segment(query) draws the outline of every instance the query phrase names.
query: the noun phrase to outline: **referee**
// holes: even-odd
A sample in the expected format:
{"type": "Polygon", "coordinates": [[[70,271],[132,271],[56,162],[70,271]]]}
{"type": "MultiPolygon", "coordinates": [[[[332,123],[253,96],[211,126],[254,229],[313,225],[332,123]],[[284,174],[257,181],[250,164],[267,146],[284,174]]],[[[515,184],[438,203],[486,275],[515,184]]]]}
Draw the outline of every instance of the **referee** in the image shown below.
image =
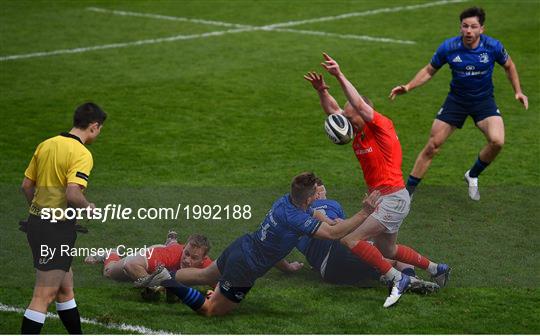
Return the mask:
{"type": "Polygon", "coordinates": [[[69,245],[70,249],[74,246],[76,238],[75,220],[60,220],[54,223],[41,217],[41,208],[95,208],[94,204],[87,201],[84,193],[93,164],[92,155],[84,144],[90,144],[98,137],[107,115],[100,107],[93,103],[89,102],[80,106],[75,110],[72,128],[69,133],[64,133],[46,140],[39,144],[26,170],[22,186],[22,190],[29,205],[29,215],[27,229],[27,239],[32,251],[34,267],[36,268],[36,280],[32,299],[24,314],[21,329],[21,334],[39,334],[44,323],[49,305],[55,300],[57,313],[69,334],[82,334],[80,317],[74,297],[73,284],[73,273],[71,267],[73,257],[60,254],[60,245],[69,245]],[[45,246],[49,252],[56,249],[54,254],[42,252],[45,246]]]}

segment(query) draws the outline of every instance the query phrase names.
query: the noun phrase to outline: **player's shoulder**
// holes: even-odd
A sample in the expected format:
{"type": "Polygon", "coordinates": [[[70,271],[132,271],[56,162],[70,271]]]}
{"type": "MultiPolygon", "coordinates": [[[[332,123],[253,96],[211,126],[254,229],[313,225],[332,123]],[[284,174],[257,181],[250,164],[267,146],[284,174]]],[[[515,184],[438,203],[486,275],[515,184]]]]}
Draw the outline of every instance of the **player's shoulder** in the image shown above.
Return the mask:
{"type": "Polygon", "coordinates": [[[462,46],[462,40],[461,36],[456,36],[448,38],[442,42],[440,46],[444,51],[449,53],[457,50],[461,48],[462,46]]]}
{"type": "Polygon", "coordinates": [[[489,36],[485,35],[481,35],[481,42],[484,48],[488,50],[497,50],[501,48],[502,44],[499,40],[489,36]]]}

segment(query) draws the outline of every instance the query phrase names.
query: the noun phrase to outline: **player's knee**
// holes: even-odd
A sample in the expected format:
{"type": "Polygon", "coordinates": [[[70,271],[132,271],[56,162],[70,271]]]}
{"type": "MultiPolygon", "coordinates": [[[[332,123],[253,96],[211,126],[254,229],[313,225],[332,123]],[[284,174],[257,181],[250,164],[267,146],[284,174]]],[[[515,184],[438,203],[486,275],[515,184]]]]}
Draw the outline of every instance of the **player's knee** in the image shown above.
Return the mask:
{"type": "Polygon", "coordinates": [[[443,144],[439,142],[432,139],[430,139],[424,150],[424,155],[428,157],[428,158],[432,158],[439,152],[442,145],[443,144]]]}
{"type": "Polygon", "coordinates": [[[383,256],[388,259],[393,259],[395,256],[397,249],[395,245],[393,246],[377,246],[383,256]]]}
{"type": "Polygon", "coordinates": [[[46,288],[48,289],[44,289],[34,292],[33,296],[33,300],[34,300],[43,304],[50,305],[56,298],[58,293],[58,289],[54,289],[46,288]]]}
{"type": "Polygon", "coordinates": [[[65,302],[70,300],[74,298],[74,293],[72,288],[67,290],[61,291],[59,291],[56,296],[56,302],[65,302]]]}
{"type": "Polygon", "coordinates": [[[494,138],[489,141],[490,148],[491,147],[496,150],[501,150],[504,145],[504,138],[494,138]]]}

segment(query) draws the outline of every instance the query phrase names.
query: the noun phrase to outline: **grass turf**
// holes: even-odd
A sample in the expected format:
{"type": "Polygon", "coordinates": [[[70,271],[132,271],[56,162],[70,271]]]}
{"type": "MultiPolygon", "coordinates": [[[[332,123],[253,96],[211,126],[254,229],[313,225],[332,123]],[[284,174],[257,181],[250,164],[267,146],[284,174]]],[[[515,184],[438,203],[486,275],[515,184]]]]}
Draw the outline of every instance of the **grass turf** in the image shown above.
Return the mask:
{"type": "MultiPolygon", "coordinates": [[[[364,188],[360,169],[350,148],[334,146],[325,137],[316,95],[302,76],[307,71],[318,68],[323,50],[336,58],[353,83],[374,101],[376,108],[393,119],[403,145],[403,170],[406,175],[427,138],[432,119],[448,90],[449,72],[446,67],[427,85],[390,103],[386,98],[391,88],[410,79],[429,59],[443,39],[457,34],[459,11],[473,3],[466,2],[421,9],[307,24],[290,28],[414,40],[416,45],[390,44],[278,32],[256,31],[174,42],[0,62],[1,166],[1,261],[5,271],[0,284],[0,303],[24,308],[30,299],[33,280],[30,257],[24,236],[17,229],[17,221],[25,215],[25,204],[17,190],[24,170],[37,143],[70,127],[71,110],[82,101],[92,100],[103,106],[110,116],[99,140],[90,147],[96,161],[87,195],[99,205],[118,202],[129,206],[170,206],[177,203],[206,204],[251,204],[254,212],[250,221],[116,221],[89,224],[91,233],[78,239],[78,246],[110,246],[121,243],[133,246],[160,242],[169,227],[176,227],[184,238],[195,231],[208,234],[214,245],[211,255],[215,258],[237,235],[254,230],[274,199],[286,191],[291,177],[304,170],[313,170],[325,180],[331,195],[342,202],[349,214],[356,210],[364,188]]],[[[532,1],[508,2],[480,1],[487,13],[486,33],[501,40],[516,63],[531,108],[525,112],[516,101],[502,69],[494,70],[495,94],[506,123],[506,148],[481,177],[482,202],[470,203],[461,179],[485,141],[470,120],[450,139],[432,165],[413,203],[413,208],[400,233],[400,240],[437,260],[445,260],[454,267],[450,287],[431,297],[407,295],[396,309],[383,310],[384,288],[366,289],[323,285],[308,269],[290,277],[273,270],[257,284],[237,312],[228,317],[205,320],[182,306],[142,302],[137,292],[124,284],[110,283],[101,278],[98,269],[75,260],[77,298],[83,316],[107,322],[122,322],[182,333],[539,333],[539,278],[536,245],[538,238],[538,166],[539,43],[540,4],[532,1]]],[[[261,25],[420,3],[400,1],[376,2],[204,2],[59,2],[1,1],[0,56],[117,43],[178,35],[198,34],[229,29],[194,23],[119,16],[85,10],[91,6],[253,25],[261,25]]],[[[21,315],[1,312],[0,332],[17,333],[21,315]]],[[[44,333],[63,333],[59,320],[48,320],[44,333]]],[[[343,103],[337,82],[327,78],[332,93],[343,103]]],[[[85,325],[85,332],[104,333],[117,331],[85,325]]]]}

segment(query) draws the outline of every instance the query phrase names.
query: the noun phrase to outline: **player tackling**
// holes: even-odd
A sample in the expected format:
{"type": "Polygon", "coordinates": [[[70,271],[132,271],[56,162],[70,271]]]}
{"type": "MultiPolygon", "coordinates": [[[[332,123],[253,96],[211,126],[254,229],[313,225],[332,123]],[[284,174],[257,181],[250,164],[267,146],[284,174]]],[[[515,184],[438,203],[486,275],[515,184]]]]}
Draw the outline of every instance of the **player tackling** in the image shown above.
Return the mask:
{"type": "Polygon", "coordinates": [[[343,111],[329,92],[321,74],[311,72],[304,76],[318,93],[321,105],[326,114],[342,114],[349,119],[355,130],[353,149],[361,166],[366,184],[371,192],[378,190],[381,194],[381,201],[372,214],[355,230],[341,239],[341,243],[348,247],[360,259],[380,271],[392,284],[391,292],[383,306],[389,307],[396,303],[410,285],[410,277],[394,268],[385,258],[392,259],[419,267],[428,271],[440,288],[446,285],[450,269],[447,264],[436,264],[409,247],[396,244],[399,229],[410,208],[410,198],[403,181],[401,168],[402,156],[401,146],[391,120],[374,110],[370,101],[365,97],[361,96],[340,70],[338,63],[325,53],[324,62],[320,64],[337,79],[348,100],[343,111]],[[375,243],[374,247],[367,240],[372,239],[375,243]]]}

